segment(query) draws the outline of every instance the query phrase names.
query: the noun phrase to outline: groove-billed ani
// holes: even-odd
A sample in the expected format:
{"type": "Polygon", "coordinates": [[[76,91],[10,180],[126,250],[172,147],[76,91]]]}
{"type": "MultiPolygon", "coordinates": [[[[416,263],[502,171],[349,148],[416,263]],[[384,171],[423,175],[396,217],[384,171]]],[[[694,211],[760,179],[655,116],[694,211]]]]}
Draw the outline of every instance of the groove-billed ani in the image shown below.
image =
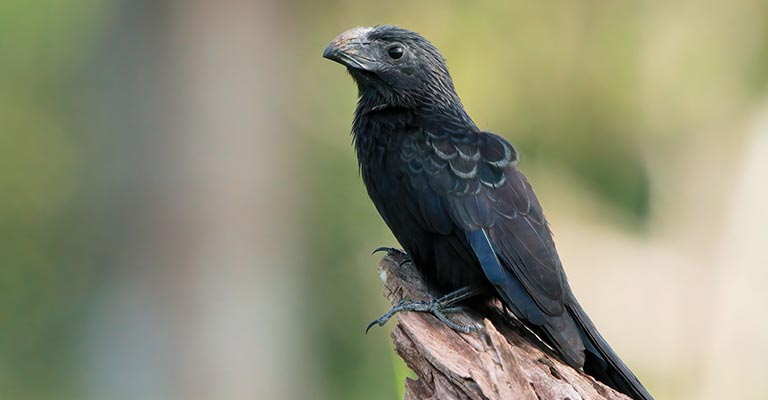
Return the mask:
{"type": "Polygon", "coordinates": [[[652,399],[650,395],[599,333],[571,291],[540,205],[527,180],[517,167],[518,154],[514,147],[496,134],[481,131],[467,114],[455,90],[444,59],[433,45],[416,33],[392,25],[351,29],[341,34],[330,43],[323,55],[346,66],[359,87],[359,102],[355,112],[352,132],[361,172],[366,188],[378,211],[430,286],[447,296],[429,303],[403,302],[374,323],[382,324],[397,311],[430,311],[455,329],[467,330],[444,316],[458,302],[474,295],[497,296],[519,318],[543,334],[567,363],[635,399],[652,399]]]}

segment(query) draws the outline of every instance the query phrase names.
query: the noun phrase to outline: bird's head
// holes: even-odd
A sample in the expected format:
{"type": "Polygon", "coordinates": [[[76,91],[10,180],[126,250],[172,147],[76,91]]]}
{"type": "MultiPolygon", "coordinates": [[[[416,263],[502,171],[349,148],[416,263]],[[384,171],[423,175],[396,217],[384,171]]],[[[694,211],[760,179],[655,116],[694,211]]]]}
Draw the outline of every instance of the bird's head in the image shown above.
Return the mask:
{"type": "Polygon", "coordinates": [[[443,57],[433,45],[419,34],[399,27],[385,25],[373,27],[360,27],[345,31],[332,40],[323,53],[323,57],[345,65],[358,85],[361,101],[368,103],[373,107],[394,107],[415,108],[423,106],[442,108],[454,107],[460,104],[443,57]]]}

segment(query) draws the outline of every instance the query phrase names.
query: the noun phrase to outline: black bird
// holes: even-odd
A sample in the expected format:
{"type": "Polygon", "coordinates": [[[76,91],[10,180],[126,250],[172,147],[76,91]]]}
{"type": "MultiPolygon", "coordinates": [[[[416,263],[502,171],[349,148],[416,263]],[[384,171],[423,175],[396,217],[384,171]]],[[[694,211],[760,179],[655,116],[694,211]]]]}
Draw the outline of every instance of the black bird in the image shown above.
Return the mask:
{"type": "Polygon", "coordinates": [[[417,33],[394,26],[358,27],[340,34],[325,49],[323,56],[346,66],[359,88],[359,101],[355,112],[352,132],[362,177],[369,195],[381,216],[430,286],[445,296],[429,303],[403,302],[371,324],[382,325],[398,311],[431,312],[456,330],[469,331],[444,316],[459,302],[471,297],[497,296],[517,317],[541,332],[567,363],[635,399],[653,399],[647,391],[599,333],[572,293],[541,207],[528,181],[517,167],[518,153],[512,145],[493,133],[481,131],[467,114],[455,90],[444,59],[432,44],[417,33]]]}

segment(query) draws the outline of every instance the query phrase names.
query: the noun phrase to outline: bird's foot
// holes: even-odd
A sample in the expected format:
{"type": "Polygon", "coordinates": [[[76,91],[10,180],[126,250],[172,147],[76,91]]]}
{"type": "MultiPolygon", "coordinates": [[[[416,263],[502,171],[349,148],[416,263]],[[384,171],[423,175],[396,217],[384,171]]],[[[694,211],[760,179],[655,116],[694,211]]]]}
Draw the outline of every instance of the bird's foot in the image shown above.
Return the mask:
{"type": "Polygon", "coordinates": [[[423,301],[403,300],[393,307],[386,313],[379,318],[369,323],[366,329],[366,334],[373,325],[384,326],[396,313],[404,311],[410,311],[430,313],[451,328],[456,331],[467,333],[477,330],[475,326],[459,324],[446,316],[446,314],[460,312],[462,307],[455,306],[455,304],[479,293],[470,287],[465,287],[439,298],[427,302],[423,301]]]}
{"type": "Polygon", "coordinates": [[[412,261],[411,257],[405,252],[397,248],[389,247],[382,246],[377,248],[372,251],[371,255],[375,254],[379,252],[386,252],[388,255],[393,254],[398,254],[403,257],[402,261],[398,265],[399,268],[403,265],[412,261]]]}

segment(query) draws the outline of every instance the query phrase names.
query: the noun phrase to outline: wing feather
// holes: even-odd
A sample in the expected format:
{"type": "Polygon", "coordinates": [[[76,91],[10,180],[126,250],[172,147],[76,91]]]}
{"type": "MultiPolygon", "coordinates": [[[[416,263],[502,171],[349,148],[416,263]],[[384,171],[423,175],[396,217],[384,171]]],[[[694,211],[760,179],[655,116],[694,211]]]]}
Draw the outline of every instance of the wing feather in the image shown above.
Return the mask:
{"type": "Polygon", "coordinates": [[[564,307],[567,292],[567,282],[549,229],[536,196],[526,178],[517,168],[518,154],[514,147],[499,136],[487,132],[445,133],[424,132],[406,140],[401,158],[405,161],[403,171],[410,180],[420,206],[426,229],[445,234],[455,225],[463,230],[487,277],[510,308],[534,324],[541,326],[571,364],[580,366],[584,359],[584,347],[575,323],[564,307]]]}
{"type": "Polygon", "coordinates": [[[550,315],[560,315],[563,311],[565,277],[548,227],[541,211],[541,207],[524,175],[517,168],[517,151],[501,137],[487,132],[469,132],[462,135],[455,134],[445,135],[428,133],[410,137],[405,142],[401,157],[405,163],[405,170],[415,190],[428,229],[443,233],[448,230],[446,216],[466,232],[483,229],[504,263],[520,281],[532,298],[544,312],[550,315]],[[440,211],[433,211],[436,206],[440,211]]]}

